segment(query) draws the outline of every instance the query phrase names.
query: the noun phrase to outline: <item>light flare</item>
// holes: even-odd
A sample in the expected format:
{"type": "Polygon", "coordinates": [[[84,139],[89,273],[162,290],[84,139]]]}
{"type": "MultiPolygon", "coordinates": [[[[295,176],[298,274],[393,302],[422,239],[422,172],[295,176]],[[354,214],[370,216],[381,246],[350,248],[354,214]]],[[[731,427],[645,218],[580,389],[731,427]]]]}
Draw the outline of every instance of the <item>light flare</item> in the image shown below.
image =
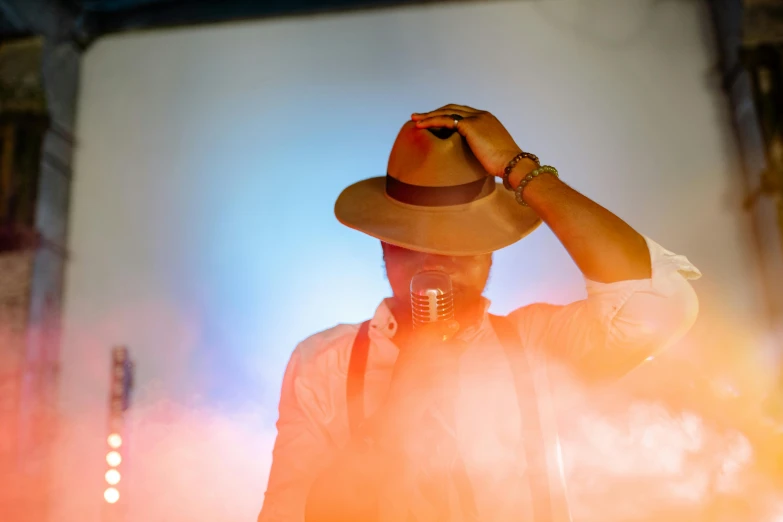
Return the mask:
{"type": "Polygon", "coordinates": [[[107,503],[112,504],[116,503],[120,497],[119,491],[113,487],[108,487],[104,492],[104,498],[107,503]]]}
{"type": "Polygon", "coordinates": [[[121,476],[118,470],[114,469],[109,469],[105,474],[105,479],[108,484],[113,486],[118,484],[121,480],[121,476]]]}
{"type": "Polygon", "coordinates": [[[112,448],[115,449],[119,448],[122,444],[122,438],[119,434],[115,433],[113,433],[108,436],[107,441],[108,445],[112,448]]]}
{"type": "Polygon", "coordinates": [[[106,461],[110,466],[115,467],[121,464],[122,460],[121,456],[118,452],[114,451],[110,451],[106,456],[106,461]]]}

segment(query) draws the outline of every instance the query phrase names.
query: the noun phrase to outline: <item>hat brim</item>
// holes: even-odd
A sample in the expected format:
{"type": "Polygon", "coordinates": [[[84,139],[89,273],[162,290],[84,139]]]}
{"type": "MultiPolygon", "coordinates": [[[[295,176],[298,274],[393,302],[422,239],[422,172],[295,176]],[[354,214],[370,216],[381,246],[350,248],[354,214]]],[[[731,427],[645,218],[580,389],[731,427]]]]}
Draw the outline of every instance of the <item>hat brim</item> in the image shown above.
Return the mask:
{"type": "Polygon", "coordinates": [[[414,250],[445,255],[465,256],[482,254],[499,250],[520,240],[540,225],[541,220],[533,210],[518,204],[513,193],[499,186],[489,195],[479,200],[465,204],[443,207],[422,207],[405,204],[395,200],[385,194],[385,177],[376,177],[357,182],[344,189],[336,201],[334,211],[338,221],[347,226],[386,242],[414,250]]]}

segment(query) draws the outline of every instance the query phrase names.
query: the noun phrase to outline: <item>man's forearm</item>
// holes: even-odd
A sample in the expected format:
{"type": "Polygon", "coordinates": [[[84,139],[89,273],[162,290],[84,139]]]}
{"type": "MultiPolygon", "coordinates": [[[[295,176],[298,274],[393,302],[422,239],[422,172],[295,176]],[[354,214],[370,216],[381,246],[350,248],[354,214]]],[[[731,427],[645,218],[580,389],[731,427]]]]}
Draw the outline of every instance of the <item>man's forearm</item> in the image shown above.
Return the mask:
{"type": "MultiPolygon", "coordinates": [[[[649,251],[644,237],[614,214],[568,186],[552,174],[544,173],[530,182],[524,190],[524,200],[553,231],[569,253],[586,278],[599,282],[606,283],[635,279],[646,279],[651,277],[651,269],[649,251]]],[[[536,167],[532,161],[525,159],[520,162],[508,178],[515,188],[524,176],[536,167]]]]}

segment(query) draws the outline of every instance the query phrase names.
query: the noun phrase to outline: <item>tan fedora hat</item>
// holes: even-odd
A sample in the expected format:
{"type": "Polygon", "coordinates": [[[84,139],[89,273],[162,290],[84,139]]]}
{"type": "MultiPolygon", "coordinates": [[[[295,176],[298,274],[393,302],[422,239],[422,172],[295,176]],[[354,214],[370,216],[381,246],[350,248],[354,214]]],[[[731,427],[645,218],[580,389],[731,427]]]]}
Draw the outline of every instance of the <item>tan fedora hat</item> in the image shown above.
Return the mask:
{"type": "Polygon", "coordinates": [[[342,191],[335,204],[335,215],[342,224],[389,243],[414,250],[445,255],[476,255],[495,251],[521,240],[542,222],[532,209],[517,204],[513,192],[507,190],[485,171],[461,135],[450,129],[418,129],[412,120],[402,126],[391,152],[386,176],[366,179],[353,184],[342,191]]]}

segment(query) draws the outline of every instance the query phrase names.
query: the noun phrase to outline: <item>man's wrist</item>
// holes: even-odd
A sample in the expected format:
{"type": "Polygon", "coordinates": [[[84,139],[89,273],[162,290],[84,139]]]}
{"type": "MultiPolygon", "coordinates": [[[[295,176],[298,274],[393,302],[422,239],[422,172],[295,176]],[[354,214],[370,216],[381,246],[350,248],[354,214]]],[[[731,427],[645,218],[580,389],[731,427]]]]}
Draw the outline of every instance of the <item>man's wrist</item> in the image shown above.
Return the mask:
{"type": "Polygon", "coordinates": [[[516,189],[524,177],[537,168],[538,168],[538,164],[533,160],[529,158],[522,158],[516,165],[510,173],[508,179],[513,189],[516,189]]]}
{"type": "Polygon", "coordinates": [[[562,181],[554,174],[547,172],[543,172],[527,183],[522,192],[522,198],[528,206],[535,205],[542,202],[544,199],[549,198],[553,191],[564,185],[562,181]]]}
{"type": "MultiPolygon", "coordinates": [[[[522,198],[528,206],[531,199],[535,199],[562,184],[558,177],[552,173],[544,170],[527,182],[525,186],[522,190],[522,198]]],[[[536,163],[528,159],[524,164],[520,163],[509,176],[509,181],[512,187],[515,191],[527,176],[537,169],[541,170],[536,163]]]]}

